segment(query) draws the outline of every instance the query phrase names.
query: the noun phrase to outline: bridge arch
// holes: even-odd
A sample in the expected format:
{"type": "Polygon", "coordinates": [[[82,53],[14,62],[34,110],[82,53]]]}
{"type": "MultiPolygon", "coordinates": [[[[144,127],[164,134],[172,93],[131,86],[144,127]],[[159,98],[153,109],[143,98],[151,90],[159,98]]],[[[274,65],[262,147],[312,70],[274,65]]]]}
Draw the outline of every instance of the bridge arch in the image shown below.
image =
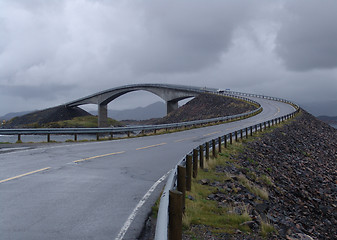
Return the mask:
{"type": "Polygon", "coordinates": [[[66,107],[73,107],[88,104],[98,104],[98,127],[107,127],[107,107],[108,103],[125,94],[128,93],[141,90],[153,93],[161,98],[166,102],[167,106],[167,114],[178,108],[178,102],[181,100],[192,97],[195,97],[202,93],[207,92],[214,91],[214,89],[210,89],[177,85],[161,84],[136,84],[132,85],[128,85],[110,89],[87,96],[71,102],[65,104],[66,107]]]}

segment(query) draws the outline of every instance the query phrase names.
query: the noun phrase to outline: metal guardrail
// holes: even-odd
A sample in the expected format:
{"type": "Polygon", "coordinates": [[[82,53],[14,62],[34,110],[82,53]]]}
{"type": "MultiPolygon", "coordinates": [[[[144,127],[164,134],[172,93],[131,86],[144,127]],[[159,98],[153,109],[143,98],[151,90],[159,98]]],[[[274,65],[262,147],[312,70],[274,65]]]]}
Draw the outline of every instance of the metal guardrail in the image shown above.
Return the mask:
{"type": "Polygon", "coordinates": [[[21,141],[21,135],[47,135],[47,140],[49,143],[51,134],[61,134],[74,135],[76,140],[78,134],[96,134],[98,139],[100,134],[109,134],[113,137],[113,134],[121,134],[126,133],[137,132],[154,131],[164,129],[172,129],[186,127],[192,127],[197,125],[201,125],[215,123],[220,122],[229,121],[240,118],[249,116],[254,114],[262,109],[259,103],[248,98],[244,96],[238,96],[232,93],[221,94],[216,91],[211,92],[212,93],[232,97],[246,101],[255,104],[260,107],[250,112],[234,115],[228,116],[209,119],[199,120],[177,123],[167,124],[149,125],[124,127],[92,128],[49,128],[27,129],[0,129],[0,135],[18,135],[18,141],[21,141]]]}
{"type": "MultiPolygon", "coordinates": [[[[274,124],[274,122],[281,122],[290,118],[294,116],[296,112],[300,109],[298,105],[289,101],[284,99],[254,94],[241,93],[229,91],[225,91],[220,94],[230,96],[239,95],[247,97],[254,97],[266,99],[283,102],[291,105],[296,109],[292,113],[264,122],[247,127],[225,135],[219,138],[211,140],[203,144],[202,145],[204,150],[207,145],[211,147],[214,141],[217,145],[217,146],[221,145],[224,141],[228,141],[232,142],[232,137],[238,138],[238,131],[243,139],[243,133],[247,136],[249,129],[252,136],[253,131],[262,131],[262,129],[274,124]]],[[[156,228],[155,235],[155,240],[167,240],[169,233],[168,229],[169,219],[169,194],[171,190],[177,189],[177,184],[178,166],[186,166],[186,156],[180,160],[171,172],[169,176],[161,197],[158,212],[156,228]]],[[[187,155],[192,155],[193,149],[187,155]]],[[[198,152],[201,150],[198,148],[198,152]]]]}

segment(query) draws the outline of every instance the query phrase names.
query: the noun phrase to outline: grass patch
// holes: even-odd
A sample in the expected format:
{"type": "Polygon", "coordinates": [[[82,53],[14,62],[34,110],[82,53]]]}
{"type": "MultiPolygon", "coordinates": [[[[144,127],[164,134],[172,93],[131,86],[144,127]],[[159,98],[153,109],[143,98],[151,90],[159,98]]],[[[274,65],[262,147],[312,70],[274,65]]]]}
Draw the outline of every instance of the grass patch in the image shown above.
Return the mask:
{"type": "Polygon", "coordinates": [[[276,232],[276,230],[273,225],[268,222],[261,220],[261,228],[260,233],[262,237],[266,238],[272,233],[276,232]]]}
{"type": "Polygon", "coordinates": [[[270,177],[266,175],[261,175],[257,180],[263,183],[268,186],[272,186],[274,185],[270,177]]]}
{"type": "Polygon", "coordinates": [[[265,188],[261,188],[261,187],[255,185],[250,181],[243,175],[239,175],[238,178],[240,183],[245,187],[252,193],[261,198],[265,200],[267,200],[269,199],[269,195],[267,190],[265,188]]]}

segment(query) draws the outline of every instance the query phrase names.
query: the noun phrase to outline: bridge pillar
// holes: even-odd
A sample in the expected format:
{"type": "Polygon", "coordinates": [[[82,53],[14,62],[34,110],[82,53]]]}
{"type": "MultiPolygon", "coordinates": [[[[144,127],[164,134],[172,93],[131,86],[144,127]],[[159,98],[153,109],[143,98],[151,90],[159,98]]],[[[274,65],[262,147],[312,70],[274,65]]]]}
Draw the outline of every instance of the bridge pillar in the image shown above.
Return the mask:
{"type": "Polygon", "coordinates": [[[173,111],[177,109],[178,109],[178,101],[171,100],[173,101],[167,101],[167,114],[168,114],[173,111]]]}
{"type": "Polygon", "coordinates": [[[107,109],[107,105],[105,104],[98,104],[98,127],[107,127],[108,125],[108,120],[107,109]]]}

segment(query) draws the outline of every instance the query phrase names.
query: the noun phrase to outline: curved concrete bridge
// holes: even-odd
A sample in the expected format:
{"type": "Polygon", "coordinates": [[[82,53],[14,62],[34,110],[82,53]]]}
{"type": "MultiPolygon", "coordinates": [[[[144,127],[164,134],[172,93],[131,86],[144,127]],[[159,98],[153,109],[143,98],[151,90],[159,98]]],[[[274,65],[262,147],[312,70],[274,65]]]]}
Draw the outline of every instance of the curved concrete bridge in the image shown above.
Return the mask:
{"type": "Polygon", "coordinates": [[[167,107],[167,114],[174,110],[178,108],[178,102],[183,99],[197,96],[202,93],[209,92],[213,92],[217,89],[195,87],[178,85],[164,84],[134,84],[132,85],[127,85],[115,88],[113,88],[90,95],[65,104],[66,107],[73,107],[81,105],[90,104],[98,104],[98,127],[107,127],[107,107],[108,103],[121,96],[127,93],[141,90],[150,92],[158,96],[166,101],[167,107]]]}

